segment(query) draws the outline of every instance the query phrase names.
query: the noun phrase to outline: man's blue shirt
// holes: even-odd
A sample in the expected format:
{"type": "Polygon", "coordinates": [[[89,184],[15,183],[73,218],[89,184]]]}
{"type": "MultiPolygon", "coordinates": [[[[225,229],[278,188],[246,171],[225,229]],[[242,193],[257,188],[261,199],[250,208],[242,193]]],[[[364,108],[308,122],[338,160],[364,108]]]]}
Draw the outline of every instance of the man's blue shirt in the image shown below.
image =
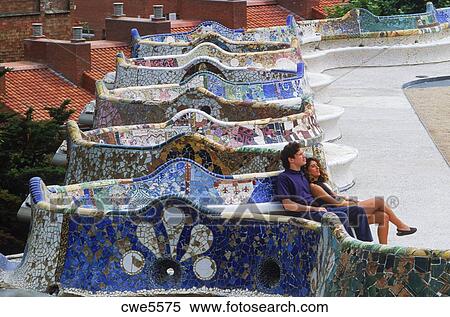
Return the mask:
{"type": "Polygon", "coordinates": [[[311,205],[314,200],[310,189],[310,185],[303,171],[295,171],[290,169],[286,169],[285,171],[278,175],[277,184],[277,195],[279,200],[285,199],[289,199],[299,204],[304,205],[311,205]]]}

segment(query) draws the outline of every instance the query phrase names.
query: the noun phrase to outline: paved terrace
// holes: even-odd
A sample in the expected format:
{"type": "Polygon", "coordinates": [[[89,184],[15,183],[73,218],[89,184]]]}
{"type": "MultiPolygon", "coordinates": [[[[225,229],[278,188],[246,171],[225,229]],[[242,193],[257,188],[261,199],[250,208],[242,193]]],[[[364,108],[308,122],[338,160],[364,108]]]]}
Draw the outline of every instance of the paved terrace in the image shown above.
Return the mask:
{"type": "MultiPolygon", "coordinates": [[[[450,62],[443,63],[395,67],[377,67],[343,68],[323,72],[335,78],[333,83],[317,92],[316,97],[318,102],[328,103],[345,107],[345,112],[340,122],[343,137],[341,141],[347,145],[356,147],[359,151],[359,156],[352,166],[357,184],[347,192],[362,198],[372,197],[376,195],[388,197],[397,196],[399,204],[395,211],[408,224],[418,227],[418,231],[415,235],[398,238],[395,234],[395,226],[391,225],[388,242],[393,245],[411,246],[444,249],[450,249],[450,168],[433,142],[401,89],[402,84],[419,79],[415,76],[437,76],[450,75],[450,62]]],[[[450,106],[450,100],[446,99],[447,105],[450,106]]],[[[376,235],[375,225],[372,231],[376,235]]]]}

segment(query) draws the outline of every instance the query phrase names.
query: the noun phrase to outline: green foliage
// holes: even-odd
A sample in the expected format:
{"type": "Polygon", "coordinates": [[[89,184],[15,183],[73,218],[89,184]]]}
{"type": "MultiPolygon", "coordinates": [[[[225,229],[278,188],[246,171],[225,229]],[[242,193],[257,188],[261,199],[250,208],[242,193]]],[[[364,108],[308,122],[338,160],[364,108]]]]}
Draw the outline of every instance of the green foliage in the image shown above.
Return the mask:
{"type": "Polygon", "coordinates": [[[45,110],[47,110],[54,121],[60,125],[63,125],[75,111],[73,110],[67,109],[67,106],[70,104],[71,100],[69,99],[65,99],[60,106],[55,108],[51,107],[45,107],[45,110]]]}
{"type": "Polygon", "coordinates": [[[12,71],[14,69],[6,67],[0,70],[0,77],[2,77],[8,72],[12,71]]]}
{"type": "Polygon", "coordinates": [[[13,253],[22,252],[29,225],[17,222],[16,216],[21,204],[28,194],[28,180],[35,176],[39,176],[46,182],[50,184],[63,184],[65,169],[51,165],[51,160],[55,152],[65,137],[65,133],[61,126],[74,111],[66,109],[71,100],[65,100],[59,107],[46,107],[51,119],[44,121],[33,121],[33,109],[29,108],[24,117],[3,111],[0,104],[0,225],[0,253],[13,253]]]}
{"type": "MultiPolygon", "coordinates": [[[[425,12],[426,4],[430,0],[350,0],[348,3],[325,8],[329,18],[341,17],[353,8],[363,8],[368,10],[375,15],[381,16],[417,13],[425,12]]],[[[450,0],[435,0],[432,1],[437,8],[444,7],[450,7],[450,0]]]]}

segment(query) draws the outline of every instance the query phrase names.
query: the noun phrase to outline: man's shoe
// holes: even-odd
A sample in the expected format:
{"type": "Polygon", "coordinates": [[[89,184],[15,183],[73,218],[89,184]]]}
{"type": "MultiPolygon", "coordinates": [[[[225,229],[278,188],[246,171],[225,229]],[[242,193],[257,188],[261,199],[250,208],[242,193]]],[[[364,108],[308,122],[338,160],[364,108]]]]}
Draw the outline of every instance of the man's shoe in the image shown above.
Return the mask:
{"type": "Polygon", "coordinates": [[[401,230],[397,229],[397,236],[402,236],[414,234],[417,230],[418,229],[414,227],[410,227],[410,229],[408,230],[401,230]]]}

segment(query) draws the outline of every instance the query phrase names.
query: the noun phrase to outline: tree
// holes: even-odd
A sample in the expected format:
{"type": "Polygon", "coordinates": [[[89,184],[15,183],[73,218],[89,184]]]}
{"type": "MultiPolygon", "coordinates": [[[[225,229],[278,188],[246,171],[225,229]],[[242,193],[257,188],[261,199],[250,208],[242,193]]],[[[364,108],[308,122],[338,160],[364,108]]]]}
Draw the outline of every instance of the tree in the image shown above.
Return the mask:
{"type": "MultiPolygon", "coordinates": [[[[325,8],[329,18],[340,17],[352,9],[357,8],[363,8],[368,10],[375,15],[381,16],[417,13],[425,12],[426,4],[430,0],[351,0],[347,3],[325,8]]],[[[450,6],[450,0],[434,0],[433,3],[437,8],[450,6]]]]}
{"type": "Polygon", "coordinates": [[[46,107],[51,119],[43,121],[33,121],[33,109],[29,108],[24,117],[13,113],[2,111],[0,106],[0,134],[1,138],[0,147],[0,192],[0,252],[6,254],[22,252],[24,247],[28,230],[28,225],[18,222],[16,218],[17,211],[29,192],[28,182],[31,177],[40,176],[48,184],[62,184],[65,176],[65,169],[51,165],[51,160],[55,152],[66,136],[61,126],[74,111],[66,109],[71,100],[65,100],[57,107],[46,107]]]}

